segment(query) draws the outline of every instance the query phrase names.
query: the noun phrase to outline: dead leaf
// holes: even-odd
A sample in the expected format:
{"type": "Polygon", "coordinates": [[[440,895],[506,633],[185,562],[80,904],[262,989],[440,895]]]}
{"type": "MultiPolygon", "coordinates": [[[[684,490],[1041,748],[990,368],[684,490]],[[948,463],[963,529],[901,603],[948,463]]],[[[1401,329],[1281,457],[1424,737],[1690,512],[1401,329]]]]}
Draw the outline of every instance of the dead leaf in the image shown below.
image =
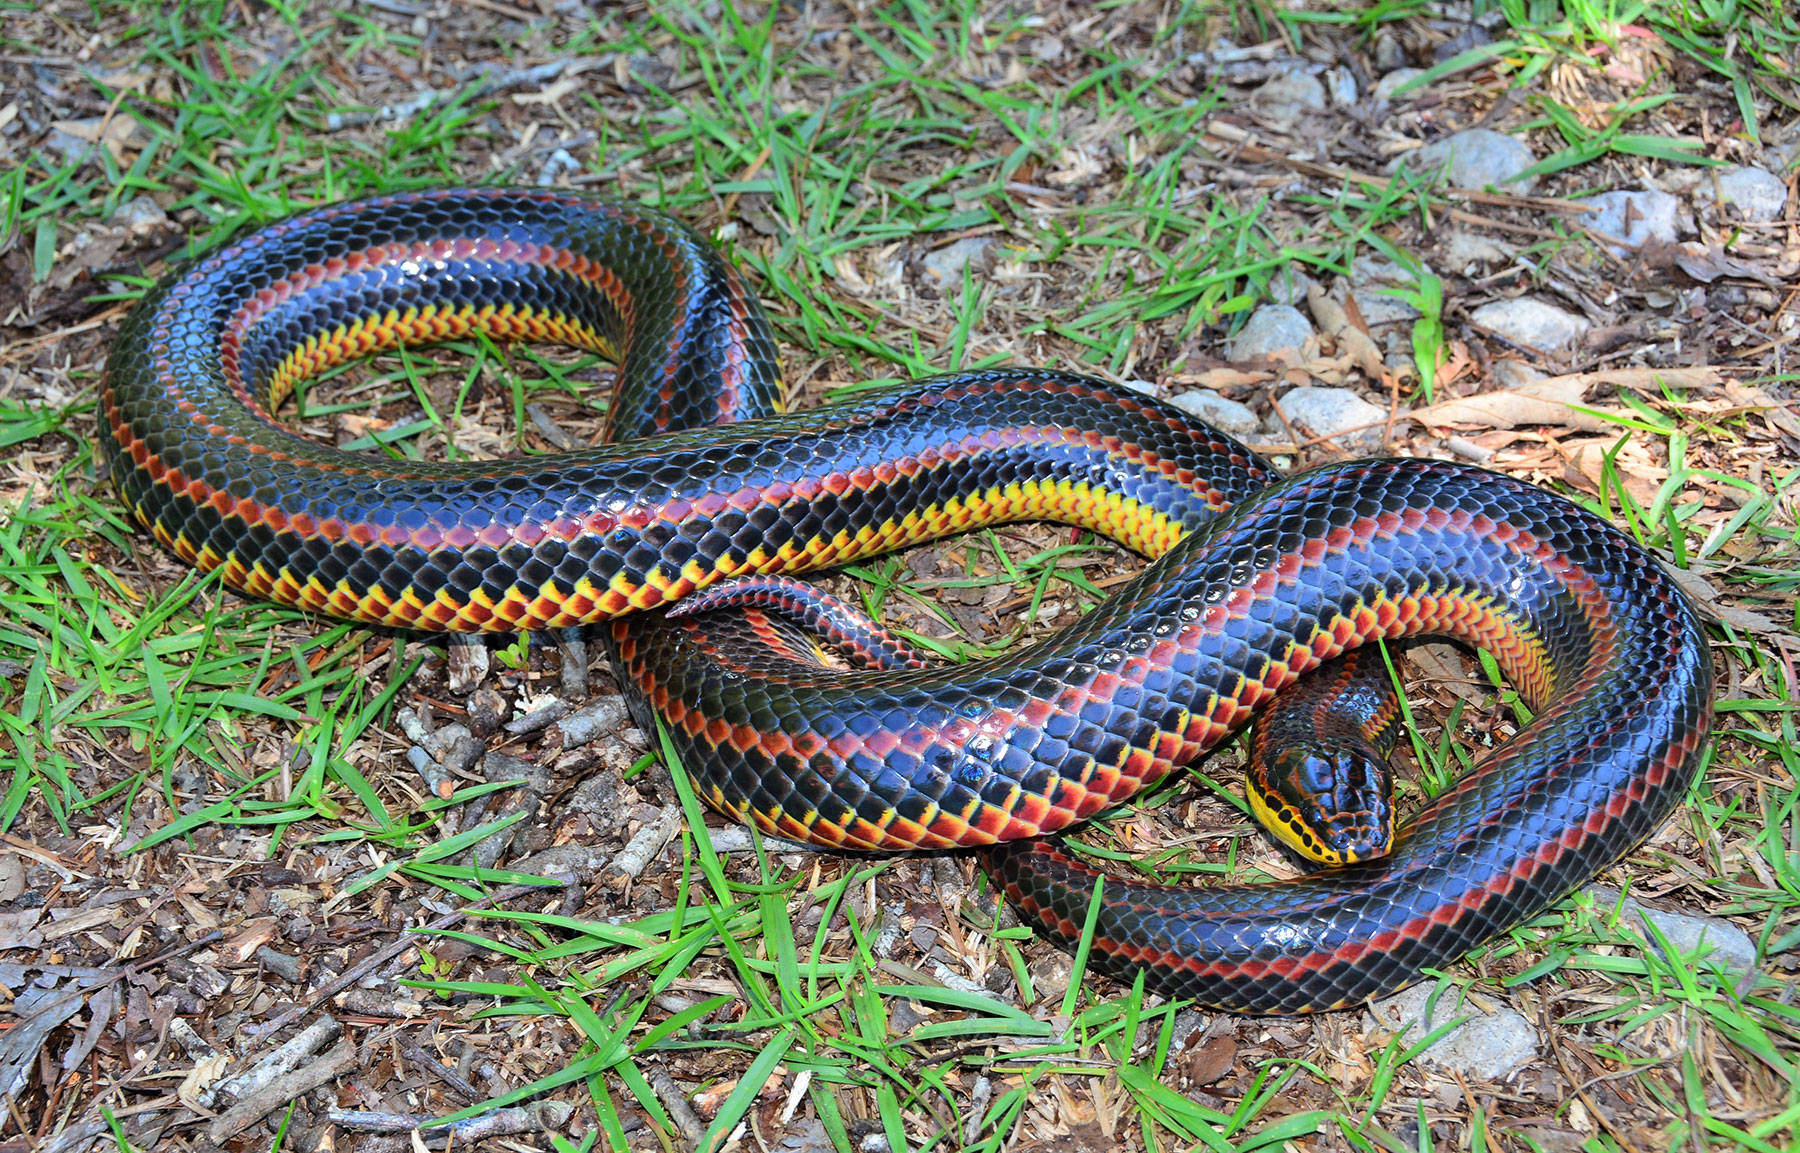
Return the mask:
{"type": "Polygon", "coordinates": [[[0,950],[8,950],[16,948],[36,948],[43,943],[43,935],[34,929],[43,912],[42,908],[0,912],[0,950]]]}
{"type": "Polygon", "coordinates": [[[1611,437],[1564,442],[1557,446],[1562,458],[1587,482],[1582,487],[1591,492],[1600,491],[1609,458],[1617,477],[1630,497],[1642,507],[1653,503],[1660,485],[1668,476],[1668,470],[1651,460],[1644,446],[1635,441],[1628,441],[1614,452],[1617,441],[1611,437]]]}
{"type": "Polygon", "coordinates": [[[584,89],[586,82],[579,74],[567,74],[539,91],[513,94],[510,98],[513,103],[524,106],[533,105],[554,105],[566,96],[584,89]]]}
{"type": "Polygon", "coordinates": [[[1612,368],[1548,378],[1546,381],[1580,380],[1587,384],[1609,384],[1615,387],[1644,392],[1655,392],[1663,388],[1692,389],[1710,389],[1718,386],[1723,378],[1723,370],[1714,365],[1664,368],[1612,368]]]}
{"type": "Polygon", "coordinates": [[[25,890],[25,869],[16,855],[9,853],[0,853],[0,904],[9,904],[16,900],[25,890]]]}
{"type": "Polygon", "coordinates": [[[1443,643],[1429,643],[1415,646],[1407,650],[1407,659],[1436,686],[1440,687],[1472,705],[1485,706],[1493,695],[1484,685],[1471,681],[1468,667],[1460,651],[1451,645],[1443,643]]]}
{"type": "Polygon", "coordinates": [[[1699,283],[1711,283],[1724,277],[1734,277],[1753,280],[1773,289],[1783,287],[1783,282],[1761,267],[1729,255],[1721,245],[1707,245],[1696,242],[1670,244],[1649,243],[1643,247],[1642,256],[1645,265],[1653,270],[1666,271],[1677,268],[1699,283]]]}
{"type": "Polygon", "coordinates": [[[228,939],[222,946],[222,950],[236,957],[239,963],[247,962],[256,951],[274,939],[277,927],[272,918],[263,918],[248,923],[228,939]]]}
{"type": "Polygon", "coordinates": [[[1235,1064],[1238,1048],[1234,1039],[1229,1036],[1219,1036],[1209,1040],[1188,1055],[1186,1073],[1190,1083],[1199,1086],[1211,1084],[1230,1071],[1235,1064]]]}
{"type": "Polygon", "coordinates": [[[25,1087],[42,1045],[51,1032],[80,1010],[86,999],[85,991],[77,989],[58,992],[46,992],[27,1003],[23,995],[13,1005],[13,1024],[0,1035],[0,1094],[12,1098],[25,1087]]]}
{"type": "Polygon", "coordinates": [[[1253,371],[1231,366],[1222,366],[1197,373],[1180,373],[1169,376],[1166,381],[1171,387],[1197,385],[1216,391],[1234,388],[1257,386],[1265,384],[1273,378],[1273,374],[1266,371],[1253,371]]]}
{"type": "Polygon", "coordinates": [[[57,939],[109,925],[120,919],[120,911],[114,906],[103,906],[98,908],[82,910],[53,910],[51,914],[51,924],[46,927],[44,935],[49,939],[57,939]]]}
{"type": "Polygon", "coordinates": [[[229,1063],[229,1057],[221,1052],[200,1058],[184,1078],[177,1090],[177,1094],[180,1100],[191,1105],[203,1103],[209,1100],[207,1095],[211,1086],[222,1076],[229,1063]]]}
{"type": "Polygon", "coordinates": [[[129,163],[129,154],[147,147],[154,142],[148,130],[132,117],[121,115],[52,121],[51,127],[79,140],[105,147],[115,162],[122,165],[129,163]]]}
{"type": "Polygon", "coordinates": [[[1499,428],[1511,429],[1523,426],[1554,425],[1589,432],[1607,431],[1618,427],[1591,413],[1578,411],[1570,406],[1582,404],[1589,382],[1579,374],[1534,381],[1515,389],[1502,390],[1446,401],[1415,411],[1412,417],[1428,426],[1499,428]]]}
{"type": "Polygon", "coordinates": [[[1448,346],[1444,359],[1437,367],[1434,377],[1435,387],[1443,388],[1475,371],[1475,364],[1469,355],[1467,345],[1461,341],[1455,341],[1448,346]]]}
{"type": "Polygon", "coordinates": [[[107,982],[88,999],[89,1024],[63,1056],[61,1066],[65,1073],[77,1069],[102,1038],[118,1007],[117,984],[107,982]]]}
{"type": "Polygon", "coordinates": [[[1792,436],[1800,436],[1800,424],[1791,405],[1775,398],[1763,389],[1733,381],[1725,383],[1723,391],[1726,402],[1736,408],[1760,411],[1764,420],[1773,427],[1792,436]]]}
{"type": "Polygon", "coordinates": [[[1365,330],[1354,322],[1343,304],[1330,297],[1321,287],[1314,285],[1308,289],[1308,306],[1320,331],[1334,339],[1341,356],[1360,369],[1372,380],[1380,379],[1385,365],[1379,348],[1365,330]]]}
{"type": "Polygon", "coordinates": [[[1720,598],[1720,592],[1706,576],[1692,571],[1666,566],[1678,583],[1699,605],[1703,612],[1738,631],[1770,639],[1779,644],[1791,644],[1793,640],[1792,630],[1783,628],[1771,619],[1755,611],[1723,603],[1720,598]]]}

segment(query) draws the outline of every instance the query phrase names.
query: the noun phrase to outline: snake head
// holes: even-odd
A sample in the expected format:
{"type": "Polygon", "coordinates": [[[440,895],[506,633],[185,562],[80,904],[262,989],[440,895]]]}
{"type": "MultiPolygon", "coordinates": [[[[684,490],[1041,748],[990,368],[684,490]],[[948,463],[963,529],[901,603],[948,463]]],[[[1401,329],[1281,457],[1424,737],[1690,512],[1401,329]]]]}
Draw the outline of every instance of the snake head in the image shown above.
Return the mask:
{"type": "Polygon", "coordinates": [[[1349,864],[1383,857],[1390,851],[1393,827],[1392,774],[1386,761],[1367,745],[1351,739],[1275,748],[1251,764],[1246,791],[1253,811],[1266,829],[1305,859],[1331,865],[1349,864]]]}

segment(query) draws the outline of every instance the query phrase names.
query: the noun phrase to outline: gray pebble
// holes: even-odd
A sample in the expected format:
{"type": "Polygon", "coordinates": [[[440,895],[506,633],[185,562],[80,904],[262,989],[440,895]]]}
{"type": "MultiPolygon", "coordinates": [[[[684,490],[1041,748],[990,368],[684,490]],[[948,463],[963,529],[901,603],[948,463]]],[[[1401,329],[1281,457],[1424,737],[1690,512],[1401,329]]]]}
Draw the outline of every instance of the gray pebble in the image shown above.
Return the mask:
{"type": "Polygon", "coordinates": [[[965,270],[973,266],[978,273],[992,267],[998,243],[991,237],[969,237],[927,253],[921,260],[922,267],[929,276],[946,288],[954,288],[961,285],[965,270]]]}
{"type": "Polygon", "coordinates": [[[63,163],[69,163],[86,157],[95,146],[92,142],[60,129],[52,129],[39,143],[39,148],[63,163]]]}
{"type": "MultiPolygon", "coordinates": [[[[1677,238],[1677,217],[1679,202],[1674,195],[1655,189],[1603,193],[1582,201],[1591,208],[1579,220],[1585,226],[1630,248],[1639,247],[1648,242],[1671,243],[1677,238]]],[[[1615,246],[1615,253],[1623,253],[1625,249],[1615,246]]]]}
{"type": "Polygon", "coordinates": [[[121,203],[115,211],[111,219],[112,223],[121,225],[135,233],[143,233],[169,224],[168,217],[160,205],[148,195],[139,195],[121,203]]]}
{"type": "Polygon", "coordinates": [[[1273,128],[1284,129],[1297,124],[1301,118],[1324,110],[1327,105],[1326,91],[1319,79],[1304,70],[1304,66],[1297,65],[1274,74],[1251,94],[1251,106],[1259,120],[1273,128]]]}
{"type": "MultiPolygon", "coordinates": [[[[1787,188],[1783,181],[1764,169],[1753,167],[1735,167],[1721,170],[1716,175],[1718,203],[1735,207],[1743,220],[1749,222],[1770,222],[1781,218],[1787,201],[1787,188]]],[[[1698,195],[1708,200],[1713,200],[1713,182],[1704,179],[1698,187],[1698,195]]]]}
{"type": "Polygon", "coordinates": [[[1410,322],[1420,315],[1412,304],[1393,293],[1393,289],[1413,286],[1417,279],[1415,273],[1394,262],[1365,255],[1354,259],[1351,270],[1351,294],[1365,323],[1372,328],[1396,322],[1410,322]]]}
{"type": "Polygon", "coordinates": [[[1537,158],[1526,144],[1503,133],[1489,129],[1469,129],[1426,145],[1401,159],[1411,172],[1433,178],[1441,176],[1450,187],[1480,190],[1492,186],[1499,192],[1527,194],[1535,187],[1536,177],[1523,180],[1510,179],[1536,163],[1537,158]]]}
{"type": "Polygon", "coordinates": [[[1359,98],[1359,91],[1355,76],[1348,68],[1334,67],[1326,71],[1324,78],[1328,97],[1332,106],[1338,108],[1350,108],[1355,106],[1359,98]]]}
{"type": "Polygon", "coordinates": [[[1536,1033],[1527,1019],[1515,1010],[1502,1004],[1484,1012],[1472,1000],[1460,998],[1455,985],[1424,983],[1372,1004],[1369,1011],[1376,1028],[1396,1032],[1411,1042],[1444,1023],[1464,1016],[1469,1019],[1451,1030],[1421,1053],[1419,1059],[1484,1082],[1507,1077],[1533,1061],[1538,1054],[1536,1033]],[[1425,1009],[1434,993],[1439,995],[1427,1022],[1425,1009]]]}
{"type": "Polygon", "coordinates": [[[1514,258],[1514,249],[1484,234],[1455,229],[1446,236],[1443,246],[1444,263],[1453,269],[1466,273],[1476,269],[1484,269],[1507,264],[1514,258]]]}
{"type": "Polygon", "coordinates": [[[1316,283],[1297,265],[1290,265],[1278,271],[1264,289],[1270,301],[1277,304],[1298,306],[1307,300],[1309,290],[1316,283]]]}
{"type": "Polygon", "coordinates": [[[1195,1038],[1204,1032],[1209,1023],[1207,1016],[1196,1009],[1190,1008],[1178,1011],[1171,1032],[1171,1040],[1169,1048],[1171,1052],[1180,1052],[1195,1038]]]}
{"type": "Polygon", "coordinates": [[[1755,944],[1740,927],[1721,918],[1672,912],[1648,908],[1629,898],[1622,897],[1618,889],[1606,886],[1595,886],[1590,890],[1597,907],[1604,911],[1618,909],[1625,923],[1643,932],[1646,940],[1660,950],[1661,944],[1648,928],[1653,925],[1675,951],[1688,956],[1705,952],[1701,967],[1714,966],[1741,988],[1747,985],[1757,973],[1757,952],[1755,944]]]}
{"type": "Polygon", "coordinates": [[[1784,124],[1768,125],[1764,130],[1764,167],[1769,171],[1781,173],[1800,162],[1800,120],[1794,120],[1784,124]]]}
{"type": "Polygon", "coordinates": [[[1307,437],[1330,438],[1342,447],[1354,451],[1372,451],[1380,447],[1386,426],[1387,412],[1347,389],[1312,386],[1303,386],[1291,390],[1279,400],[1280,411],[1295,431],[1307,437]]]}
{"type": "Polygon", "coordinates": [[[1547,374],[1525,361],[1508,358],[1497,360],[1493,363],[1492,370],[1495,381],[1502,389],[1515,389],[1545,378],[1547,374]]]}
{"type": "Polygon", "coordinates": [[[1235,361],[1243,361],[1272,356],[1279,353],[1292,353],[1298,360],[1309,356],[1308,343],[1315,340],[1311,325],[1304,314],[1290,305],[1270,304],[1257,308],[1239,331],[1227,344],[1226,358],[1235,361]]]}
{"type": "Polygon", "coordinates": [[[1469,314],[1474,323],[1526,348],[1548,353],[1558,352],[1573,345],[1590,327],[1586,319],[1534,298],[1521,297],[1485,303],[1469,314]]]}
{"type": "MultiPolygon", "coordinates": [[[[1399,67],[1385,73],[1376,83],[1371,94],[1373,101],[1378,105],[1390,103],[1394,98],[1395,90],[1423,73],[1422,69],[1406,67],[1399,67]]],[[[1410,98],[1422,90],[1414,90],[1406,95],[1410,98]]]]}
{"type": "Polygon", "coordinates": [[[1404,66],[1406,62],[1406,54],[1396,35],[1389,29],[1383,28],[1376,33],[1373,43],[1373,54],[1374,66],[1378,72],[1389,73],[1404,66]]]}
{"type": "Polygon", "coordinates": [[[1255,414],[1246,406],[1209,390],[1198,389],[1171,397],[1170,403],[1183,411],[1196,416],[1231,436],[1245,438],[1256,432],[1259,423],[1255,414]]]}

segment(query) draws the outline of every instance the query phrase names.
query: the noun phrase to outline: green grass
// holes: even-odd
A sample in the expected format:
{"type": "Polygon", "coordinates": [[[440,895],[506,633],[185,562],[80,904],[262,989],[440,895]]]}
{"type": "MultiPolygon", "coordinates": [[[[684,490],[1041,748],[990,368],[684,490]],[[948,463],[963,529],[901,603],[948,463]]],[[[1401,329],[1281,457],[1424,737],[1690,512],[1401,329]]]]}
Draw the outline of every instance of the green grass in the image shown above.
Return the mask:
{"type": "MultiPolygon", "coordinates": [[[[499,1033],[520,1020],[558,1040],[558,1060],[511,1079],[510,1101],[551,1091],[592,1109],[599,1148],[679,1147],[684,1138],[657,1081],[666,1072],[709,1091],[702,1149],[793,1108],[840,1150],[882,1135],[893,1149],[1001,1152],[1044,1138],[1054,1121],[1147,1150],[1546,1148],[1517,1118],[1540,1112],[1596,1150],[1634,1147],[1578,1116],[1599,1068],[1642,1124],[1635,1147],[1779,1150],[1800,1135],[1795,1011],[1774,984],[1736,990],[1693,957],[1670,960],[1579,898],[1488,945],[1451,974],[1456,986],[1538,1007],[1585,1060],[1524,1109],[1484,1085],[1446,1098],[1413,1044],[1359,1036],[1348,1016],[1231,1031],[1244,1055],[1214,1083],[1184,1084],[1184,1010],[1075,973],[1062,992],[1027,931],[1004,923],[979,884],[960,893],[938,922],[962,968],[938,970],[899,949],[920,862],[716,853],[689,831],[671,852],[666,904],[646,914],[597,892],[581,913],[496,908],[423,944],[415,980],[443,1028],[499,1033]],[[449,939],[493,954],[460,963],[449,939]]],[[[1119,42],[1066,35],[1067,75],[1005,67],[1042,28],[1025,10],[913,0],[873,6],[811,48],[780,9],[665,3],[629,20],[603,7],[533,33],[497,20],[486,33],[499,69],[554,54],[604,63],[533,120],[547,137],[583,133],[581,184],[629,191],[704,225],[734,229],[732,249],[762,287],[806,400],[927,372],[1011,360],[1124,377],[1188,372],[1293,263],[1325,276],[1361,255],[1401,256],[1442,206],[1422,184],[1309,188],[1286,198],[1218,186],[1204,131],[1231,104],[1182,66],[1220,28],[1218,12],[1182,4],[1119,42]],[[920,254],[974,232],[997,239],[999,272],[924,291],[912,269],[920,254]]],[[[161,870],[229,827],[268,861],[307,851],[355,864],[331,881],[332,901],[469,900],[528,877],[471,863],[470,848],[510,818],[460,819],[485,784],[437,801],[405,769],[394,714],[438,655],[434,644],[333,624],[230,597],[155,551],[96,480],[91,444],[97,359],[88,355],[36,391],[0,382],[0,449],[28,455],[0,486],[0,828],[52,828],[143,852],[161,870]]],[[[137,128],[143,147],[64,162],[44,153],[0,176],[0,228],[41,282],[56,272],[70,237],[145,193],[177,215],[192,251],[305,204],[427,184],[536,177],[547,153],[517,146],[518,95],[430,72],[431,103],[391,122],[369,118],[418,94],[400,75],[435,52],[403,18],[304,7],[187,3],[81,11],[152,78],[120,90],[97,71],[67,80],[137,128]]],[[[1800,764],[1783,650],[1739,622],[1716,636],[1733,669],[1711,770],[1667,835],[1633,856],[1627,870],[1746,927],[1773,973],[1787,973],[1800,942],[1800,855],[1792,848],[1800,764]]],[[[1611,470],[1587,504],[1793,629],[1792,466],[1759,486],[1715,462],[1762,435],[1751,414],[1670,394],[1636,397],[1619,435],[1657,446],[1671,474],[1646,504],[1611,470]],[[1739,502],[1723,519],[1700,496],[1711,486],[1739,502]]],[[[308,390],[298,417],[321,435],[364,419],[362,447],[412,457],[455,456],[472,420],[523,446],[531,405],[584,429],[602,408],[591,360],[474,342],[354,367],[308,390]]],[[[1048,530],[1016,529],[949,543],[933,572],[881,558],[853,570],[862,602],[950,660],[985,655],[1042,629],[1046,601],[1072,615],[1103,597],[1115,550],[1048,530]],[[1007,588],[1018,609],[992,635],[961,635],[938,595],[1007,588]]],[[[1792,106],[1793,17],[1776,4],[1638,6],[1617,12],[1507,4],[1506,82],[1524,86],[1640,17],[1728,86],[1747,126],[1770,100],[1792,106]]],[[[1098,823],[1095,854],[1127,862],[1147,836],[1158,849],[1137,866],[1160,878],[1243,877],[1274,863],[1231,799],[1195,798],[1175,782],[1098,823]],[[1199,809],[1226,822],[1219,834],[1146,833],[1199,809]]],[[[1634,96],[1599,130],[1541,95],[1537,107],[1567,146],[1544,171],[1615,156],[1686,160],[1637,145],[1670,110],[1634,96]]],[[[1440,282],[1420,278],[1427,313],[1411,345],[1426,390],[1449,332],[1440,282]]],[[[1455,713],[1415,749],[1425,790],[1458,771],[1455,713]]],[[[655,771],[653,788],[704,823],[681,774],[655,771]]],[[[1400,4],[1324,14],[1369,28],[1417,11],[1400,4]]],[[[1299,32],[1318,12],[1277,17],[1299,32]]],[[[1116,4],[1104,20],[1147,19],[1116,4]]]]}

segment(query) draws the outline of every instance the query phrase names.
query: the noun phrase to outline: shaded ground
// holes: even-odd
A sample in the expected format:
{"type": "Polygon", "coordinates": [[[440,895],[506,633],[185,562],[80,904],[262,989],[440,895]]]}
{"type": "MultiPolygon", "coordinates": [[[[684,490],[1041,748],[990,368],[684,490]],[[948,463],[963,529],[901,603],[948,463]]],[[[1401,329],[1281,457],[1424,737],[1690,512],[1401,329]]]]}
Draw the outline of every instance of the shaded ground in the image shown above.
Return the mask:
{"type": "MultiPolygon", "coordinates": [[[[1416,9],[1344,23],[1044,4],[943,13],[924,5],[599,8],[390,0],[349,11],[201,5],[166,11],[61,5],[7,13],[0,64],[0,140],[8,165],[0,279],[0,766],[12,769],[0,850],[0,978],[14,1009],[1,1049],[15,1148],[270,1147],[405,1148],[410,1124],[557,1077],[515,1113],[488,1114],[454,1142],[549,1148],[551,1134],[598,1133],[601,1147],[886,1148],[1089,1149],[1297,1144],[1306,1148],[1782,1148],[1792,1141],[1794,872],[1791,724],[1794,418],[1788,406],[1796,312],[1795,94],[1779,75],[1747,65],[1740,91],[1680,48],[1679,23],[1618,28],[1612,41],[1416,9]],[[492,645],[493,673],[472,695],[444,644],[335,626],[222,594],[131,530],[92,468],[93,388],[127,294],[176,254],[297,206],[394,186],[502,180],[627,191],[717,234],[762,286],[795,391],[809,403],[865,382],[994,361],[1069,366],[1173,395],[1223,398],[1254,445],[1299,466],[1372,451],[1460,457],[1584,496],[1678,559],[1721,624],[1722,739],[1693,804],[1610,878],[1655,905],[1725,917],[1750,937],[1766,983],[1722,981],[1661,957],[1585,897],[1459,965],[1454,980],[1529,1022],[1539,1057],[1493,1079],[1414,1059],[1387,1025],[1354,1012],[1259,1022],[1144,1004],[1097,978],[1068,994],[1069,958],[1006,926],[967,860],[758,853],[713,819],[722,865],[685,835],[677,791],[594,672],[588,685],[554,645],[492,645]],[[1443,194],[1388,170],[1393,158],[1472,126],[1497,129],[1563,166],[1529,188],[1443,194]],[[1653,188],[1673,198],[1670,235],[1614,250],[1573,198],[1653,188]],[[1772,219],[1746,220],[1701,160],[1777,173],[1787,196],[1772,219]],[[1540,347],[1480,309],[1518,297],[1581,321],[1540,347]],[[1273,300],[1296,303],[1300,340],[1245,349],[1246,316],[1273,300]],[[260,1087],[226,1083],[298,1033],[309,1042],[291,1079],[260,1087]],[[1368,407],[1341,419],[1304,416],[1295,387],[1346,389],[1368,407]],[[1377,81],[1467,52],[1474,61],[1380,101],[1377,81]],[[515,732],[502,724],[597,700],[593,740],[569,720],[515,732]]],[[[309,394],[301,426],[326,439],[428,456],[542,451],[597,435],[606,369],[581,358],[471,347],[352,369],[309,394]]],[[[1072,621],[1130,569],[1117,551],[1027,526],[927,546],[857,574],[887,620],[961,657],[1072,621]]],[[[1294,871],[1219,792],[1176,781],[1095,837],[1174,874],[1294,871]]],[[[1423,765],[1407,773],[1410,803],[1457,766],[1441,732],[1476,751],[1511,732],[1514,715],[1462,654],[1424,650],[1423,765]]],[[[1743,31],[1737,60],[1769,43],[1743,31]]],[[[1203,770],[1231,782],[1230,755],[1203,770]]]]}

